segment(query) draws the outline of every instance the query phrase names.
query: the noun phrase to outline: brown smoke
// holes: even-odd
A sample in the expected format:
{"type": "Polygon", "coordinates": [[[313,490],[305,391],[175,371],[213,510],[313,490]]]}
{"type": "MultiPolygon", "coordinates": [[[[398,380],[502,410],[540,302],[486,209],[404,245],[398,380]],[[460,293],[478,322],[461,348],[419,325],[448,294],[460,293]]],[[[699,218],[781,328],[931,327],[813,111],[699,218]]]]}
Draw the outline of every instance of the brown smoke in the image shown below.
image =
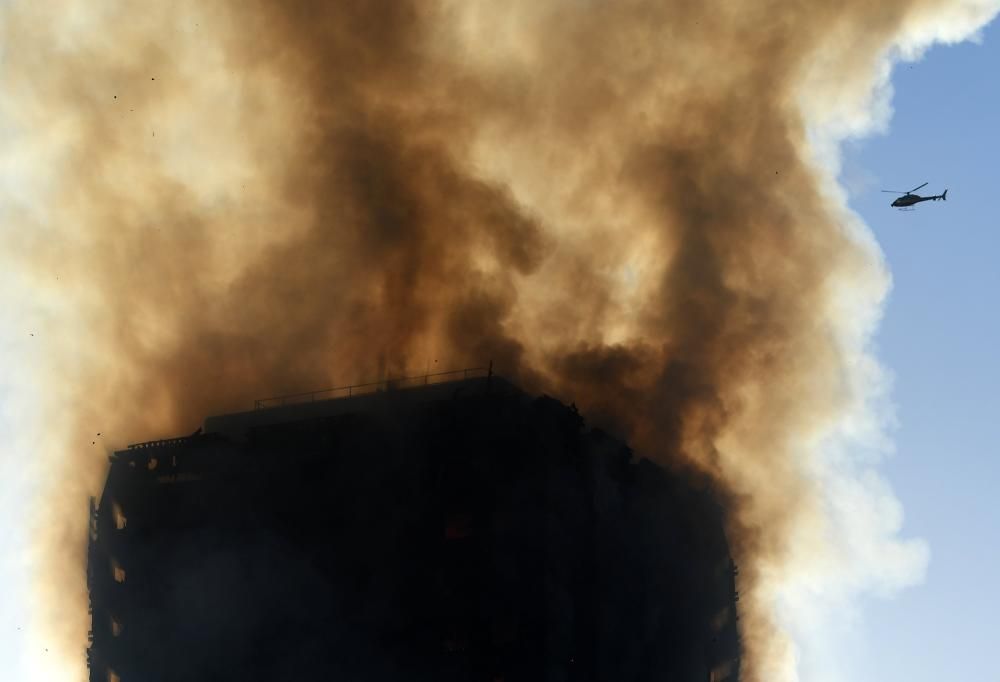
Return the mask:
{"type": "Polygon", "coordinates": [[[781,680],[789,651],[774,623],[766,581],[779,578],[792,538],[823,525],[807,466],[810,450],[852,399],[838,294],[845,286],[869,291],[874,306],[883,286],[878,264],[818,188],[823,175],[810,165],[802,88],[822,61],[825,79],[851,92],[871,86],[873,66],[907,23],[936,9],[932,2],[729,2],[520,0],[515,2],[292,0],[283,2],[124,4],[20,3],[5,13],[3,81],[14,103],[6,110],[25,138],[24,155],[45,161],[30,179],[42,205],[10,209],[19,230],[8,250],[56,313],[42,333],[50,356],[48,410],[63,439],[52,450],[60,479],[46,498],[45,585],[70,656],[82,651],[87,619],[82,582],[85,494],[96,490],[105,467],[103,447],[192,431],[206,414],[247,408],[255,398],[375,378],[487,363],[529,387],[573,400],[594,420],[619,430],[644,454],[707,473],[732,503],[731,535],[741,564],[748,680],[781,680]],[[99,430],[112,440],[91,444],[99,430]]]}

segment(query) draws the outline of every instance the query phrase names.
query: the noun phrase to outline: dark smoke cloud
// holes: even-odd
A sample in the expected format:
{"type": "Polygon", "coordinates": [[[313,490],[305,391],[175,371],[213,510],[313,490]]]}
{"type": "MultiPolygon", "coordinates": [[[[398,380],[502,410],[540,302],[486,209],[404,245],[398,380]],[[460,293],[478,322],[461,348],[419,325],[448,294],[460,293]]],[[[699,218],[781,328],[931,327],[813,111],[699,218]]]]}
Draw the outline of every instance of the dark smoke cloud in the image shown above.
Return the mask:
{"type": "Polygon", "coordinates": [[[43,539],[49,605],[74,600],[75,618],[58,617],[68,652],[80,651],[87,622],[82,580],[84,495],[98,486],[106,462],[90,443],[92,430],[112,434],[107,446],[191,431],[206,414],[246,408],[254,398],[407,373],[488,363],[527,387],[575,400],[585,413],[621,432],[651,458],[707,473],[731,500],[730,534],[740,556],[749,680],[790,679],[790,649],[773,621],[774,586],[793,559],[793,539],[827,530],[810,464],[816,443],[856,406],[865,337],[844,301],[856,300],[862,317],[873,317],[886,283],[875,255],[818,184],[827,176],[810,162],[810,119],[831,98],[844,130],[858,130],[888,45],[911,49],[940,37],[955,39],[987,17],[981,8],[952,20],[946,2],[709,2],[298,2],[178,3],[141,10],[109,1],[82,8],[70,3],[16,4],[5,11],[3,81],[10,94],[4,113],[21,134],[20,154],[40,161],[30,184],[38,203],[10,207],[9,258],[33,276],[38,293],[57,313],[49,330],[47,378],[60,386],[44,404],[61,434],[50,460],[60,472],[44,503],[52,521],[43,539]],[[927,32],[928,16],[950,28],[927,32]]]}

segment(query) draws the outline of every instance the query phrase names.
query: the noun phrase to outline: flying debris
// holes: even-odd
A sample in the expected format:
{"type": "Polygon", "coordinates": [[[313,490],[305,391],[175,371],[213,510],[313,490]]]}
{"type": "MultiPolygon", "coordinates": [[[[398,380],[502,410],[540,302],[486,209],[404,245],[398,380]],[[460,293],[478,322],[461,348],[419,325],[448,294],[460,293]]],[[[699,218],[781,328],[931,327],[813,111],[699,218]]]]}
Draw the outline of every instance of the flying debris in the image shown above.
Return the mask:
{"type": "Polygon", "coordinates": [[[929,184],[926,182],[908,191],[902,191],[882,190],[882,192],[889,193],[894,193],[903,195],[892,201],[891,206],[904,210],[916,210],[910,207],[916,204],[924,201],[933,200],[946,200],[947,188],[941,195],[927,196],[925,197],[914,194],[915,191],[920,189],[929,184]]]}

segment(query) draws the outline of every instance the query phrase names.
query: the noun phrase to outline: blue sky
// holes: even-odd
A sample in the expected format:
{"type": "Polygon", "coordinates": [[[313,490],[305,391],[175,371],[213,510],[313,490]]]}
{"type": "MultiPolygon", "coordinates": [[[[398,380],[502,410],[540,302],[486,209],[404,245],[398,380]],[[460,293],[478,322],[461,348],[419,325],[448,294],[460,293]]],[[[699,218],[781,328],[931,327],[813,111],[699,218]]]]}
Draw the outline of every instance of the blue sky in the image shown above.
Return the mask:
{"type": "Polygon", "coordinates": [[[898,65],[893,75],[893,114],[888,133],[845,146],[843,182],[853,188],[850,205],[865,219],[883,250],[894,281],[877,338],[878,356],[894,377],[893,397],[896,408],[895,453],[882,468],[906,509],[905,535],[926,538],[932,551],[926,582],[889,600],[866,600],[860,625],[863,645],[852,666],[858,681],[905,680],[912,682],[996,678],[994,652],[1000,589],[1000,498],[997,491],[1000,480],[1000,401],[996,398],[1000,381],[1000,315],[995,301],[1000,288],[1000,223],[997,219],[1000,190],[1000,27],[995,20],[983,33],[983,42],[933,48],[918,63],[898,65]],[[889,208],[893,196],[879,189],[908,189],[928,180],[925,190],[935,194],[949,188],[948,201],[924,203],[911,213],[889,208]]]}

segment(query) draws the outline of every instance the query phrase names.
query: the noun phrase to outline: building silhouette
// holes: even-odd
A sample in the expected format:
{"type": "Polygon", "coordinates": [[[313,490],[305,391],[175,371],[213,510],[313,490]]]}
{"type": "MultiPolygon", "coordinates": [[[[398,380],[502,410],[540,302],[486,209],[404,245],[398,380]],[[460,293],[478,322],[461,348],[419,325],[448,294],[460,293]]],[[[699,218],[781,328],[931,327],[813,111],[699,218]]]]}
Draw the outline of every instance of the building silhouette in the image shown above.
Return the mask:
{"type": "Polygon", "coordinates": [[[737,681],[739,674],[735,573],[723,530],[722,510],[706,489],[633,455],[621,442],[586,424],[576,410],[547,397],[531,397],[501,378],[486,376],[414,387],[383,385],[365,395],[276,406],[206,419],[203,431],[189,437],[138,444],[113,454],[105,489],[92,508],[88,569],[93,625],[88,653],[91,682],[349,680],[353,681],[737,681]]]}

